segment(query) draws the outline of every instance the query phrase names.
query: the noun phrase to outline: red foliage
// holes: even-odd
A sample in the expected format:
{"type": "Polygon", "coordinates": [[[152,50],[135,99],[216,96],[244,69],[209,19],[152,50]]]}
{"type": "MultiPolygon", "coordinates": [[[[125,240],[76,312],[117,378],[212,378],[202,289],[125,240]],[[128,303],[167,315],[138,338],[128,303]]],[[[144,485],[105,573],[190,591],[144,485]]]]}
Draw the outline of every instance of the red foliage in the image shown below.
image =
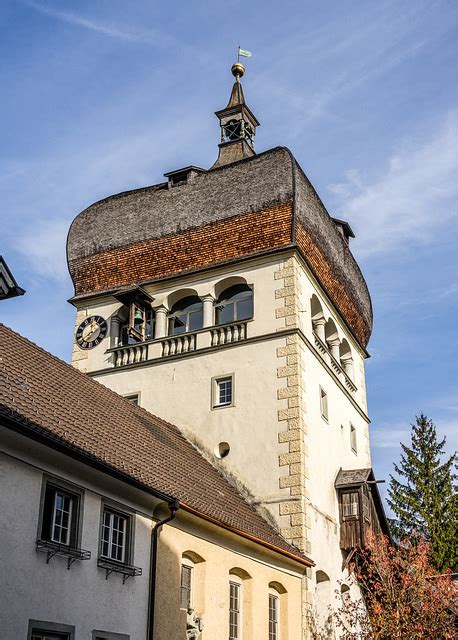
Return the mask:
{"type": "Polygon", "coordinates": [[[424,542],[412,544],[407,540],[397,547],[393,547],[386,537],[369,534],[367,548],[359,554],[352,567],[353,573],[364,595],[364,602],[349,600],[344,603],[337,615],[337,624],[341,629],[345,640],[455,640],[458,636],[455,626],[457,589],[451,578],[450,572],[438,577],[430,563],[429,545],[424,542]]]}

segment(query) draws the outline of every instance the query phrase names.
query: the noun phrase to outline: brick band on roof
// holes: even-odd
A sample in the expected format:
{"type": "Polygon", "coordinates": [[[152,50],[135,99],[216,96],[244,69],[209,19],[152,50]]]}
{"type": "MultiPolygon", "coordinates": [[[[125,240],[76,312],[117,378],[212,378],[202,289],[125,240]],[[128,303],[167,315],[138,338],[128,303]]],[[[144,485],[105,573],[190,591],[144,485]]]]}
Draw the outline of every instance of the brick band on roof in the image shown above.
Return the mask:
{"type": "Polygon", "coordinates": [[[195,175],[188,183],[168,189],[166,185],[157,185],[115,195],[93,204],[76,217],[70,228],[67,244],[68,263],[77,296],[114,289],[121,284],[138,284],[223,263],[228,260],[258,255],[295,244],[301,252],[362,346],[366,347],[372,328],[372,309],[368,289],[360,270],[348,247],[312,186],[287,148],[278,147],[248,159],[195,175]],[[289,204],[289,217],[284,214],[289,204]]]}

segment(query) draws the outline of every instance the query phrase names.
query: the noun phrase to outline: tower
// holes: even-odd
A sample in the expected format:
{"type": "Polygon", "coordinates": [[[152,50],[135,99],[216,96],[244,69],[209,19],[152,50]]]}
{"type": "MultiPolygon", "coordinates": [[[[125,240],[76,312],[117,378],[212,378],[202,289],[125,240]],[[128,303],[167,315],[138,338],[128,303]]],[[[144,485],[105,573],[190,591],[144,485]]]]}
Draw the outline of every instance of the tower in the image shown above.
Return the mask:
{"type": "Polygon", "coordinates": [[[254,134],[259,123],[246,104],[241,83],[243,65],[233,65],[235,80],[227,107],[216,113],[222,130],[218,159],[209,170],[191,166],[167,173],[163,183],[115,195],[90,206],[73,221],[68,238],[68,262],[76,293],[72,300],[77,309],[73,364],[109,387],[176,425],[249,497],[254,507],[268,514],[286,539],[302,548],[317,564],[304,579],[304,631],[308,607],[316,607],[323,617],[340,579],[347,577],[345,561],[354,548],[364,543],[364,530],[384,526],[383,512],[371,471],[364,365],[372,324],[372,308],[367,286],[348,245],[352,232],[347,222],[332,218],[289,150],[279,147],[257,154],[254,149],[254,134]]]}

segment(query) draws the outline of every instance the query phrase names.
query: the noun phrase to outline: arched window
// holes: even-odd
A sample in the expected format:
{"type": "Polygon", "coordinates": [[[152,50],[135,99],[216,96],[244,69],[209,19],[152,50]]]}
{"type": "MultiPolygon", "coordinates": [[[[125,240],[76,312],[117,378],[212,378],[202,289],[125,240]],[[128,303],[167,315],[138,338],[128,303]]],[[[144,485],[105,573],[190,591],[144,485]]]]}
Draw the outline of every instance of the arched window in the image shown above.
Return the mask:
{"type": "Polygon", "coordinates": [[[229,573],[229,640],[240,640],[251,632],[251,602],[252,598],[251,587],[251,576],[244,570],[240,568],[232,568],[229,573]]]}
{"type": "Polygon", "coordinates": [[[287,619],[288,619],[287,606],[287,602],[286,598],[287,594],[286,590],[281,584],[275,581],[269,583],[268,619],[269,625],[269,631],[268,640],[282,640],[288,636],[287,619]]]}
{"type": "Polygon", "coordinates": [[[188,296],[175,303],[172,308],[169,317],[169,335],[177,335],[198,330],[203,327],[203,304],[199,297],[195,296],[188,296]]]}
{"type": "Polygon", "coordinates": [[[193,604],[194,588],[193,590],[194,574],[194,563],[189,557],[182,557],[181,574],[180,597],[180,608],[186,609],[193,604]]]}
{"type": "Polygon", "coordinates": [[[252,318],[253,314],[253,290],[246,284],[240,283],[234,285],[223,291],[218,300],[216,307],[216,320],[217,324],[223,324],[252,318]]]}

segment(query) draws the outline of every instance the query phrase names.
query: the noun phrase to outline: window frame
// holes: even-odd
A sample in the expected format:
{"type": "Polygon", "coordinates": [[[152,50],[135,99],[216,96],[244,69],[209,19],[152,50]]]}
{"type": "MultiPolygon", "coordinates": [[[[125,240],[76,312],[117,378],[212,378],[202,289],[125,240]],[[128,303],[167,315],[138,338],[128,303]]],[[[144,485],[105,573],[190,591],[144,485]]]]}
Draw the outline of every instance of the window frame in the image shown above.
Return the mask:
{"type": "Polygon", "coordinates": [[[27,640],[32,640],[34,634],[38,633],[45,634],[47,633],[52,634],[64,634],[68,637],[64,640],[75,640],[75,626],[71,625],[57,623],[32,619],[29,619],[28,628],[27,640]]]}
{"type": "Polygon", "coordinates": [[[121,396],[136,406],[140,406],[141,393],[139,392],[134,392],[121,396]]]}
{"type": "Polygon", "coordinates": [[[101,504],[99,524],[99,534],[98,557],[99,559],[123,565],[133,565],[135,532],[135,512],[113,501],[102,499],[101,504]],[[124,550],[123,561],[109,556],[103,555],[102,551],[103,547],[103,538],[104,516],[106,511],[126,519],[126,524],[124,550]]]}
{"type": "Polygon", "coordinates": [[[319,385],[320,401],[320,411],[322,419],[329,423],[329,409],[328,394],[321,385],[319,385]]]}
{"type": "Polygon", "coordinates": [[[174,337],[184,335],[190,333],[195,333],[202,330],[204,328],[203,315],[203,302],[199,295],[189,295],[182,298],[173,304],[172,308],[167,317],[168,321],[167,334],[168,337],[174,337]],[[191,315],[195,314],[200,313],[201,317],[200,327],[192,329],[190,328],[191,322],[191,315]],[[186,318],[184,325],[184,331],[175,332],[175,322],[177,318],[182,318],[182,316],[186,318]],[[182,309],[177,308],[181,303],[189,299],[194,299],[195,301],[182,309]],[[195,309],[191,310],[189,307],[200,304],[200,309],[195,309]]]}
{"type": "Polygon", "coordinates": [[[187,610],[189,606],[193,607],[194,597],[194,589],[195,569],[195,565],[193,561],[186,557],[182,557],[181,561],[180,570],[180,610],[187,610]],[[182,596],[184,587],[183,586],[183,574],[184,576],[183,568],[190,569],[189,594],[189,599],[188,603],[185,608],[183,605],[183,601],[182,596]]]}
{"type": "Polygon", "coordinates": [[[254,318],[254,286],[246,283],[237,283],[225,288],[214,303],[215,309],[215,326],[221,326],[238,323],[247,322],[254,318]],[[251,313],[248,317],[242,318],[238,317],[238,305],[246,300],[251,300],[251,313]],[[231,320],[222,321],[220,316],[224,308],[229,306],[232,306],[233,310],[233,316],[231,320]],[[225,293],[239,286],[243,286],[246,287],[244,291],[241,291],[232,295],[232,302],[230,298],[224,298],[225,293]],[[246,297],[239,300],[233,298],[240,293],[247,293],[246,297]]]}
{"type": "Polygon", "coordinates": [[[342,490],[340,498],[341,506],[341,515],[342,521],[353,520],[359,519],[361,510],[360,499],[360,494],[358,489],[351,490],[350,488],[346,490],[342,490]],[[349,513],[345,513],[344,504],[344,496],[350,496],[348,507],[350,512],[349,513]],[[356,504],[356,513],[353,513],[352,505],[356,504]],[[356,496],[356,500],[352,500],[351,496],[356,496]]]}
{"type": "Polygon", "coordinates": [[[358,454],[357,439],[357,435],[356,428],[350,421],[350,446],[353,453],[357,455],[358,454]]]}
{"type": "Polygon", "coordinates": [[[229,629],[228,640],[243,640],[243,581],[235,576],[230,574],[229,581],[229,629]],[[236,610],[231,608],[232,597],[231,592],[233,586],[237,587],[238,609],[236,610]],[[231,614],[234,613],[237,615],[237,622],[235,623],[237,628],[237,635],[231,635],[231,627],[234,626],[231,620],[231,614]]]}
{"type": "Polygon", "coordinates": [[[81,546],[83,515],[84,499],[84,490],[80,487],[61,478],[47,474],[43,474],[37,528],[37,539],[55,544],[59,544],[66,547],[74,549],[81,546]],[[53,540],[53,523],[55,515],[55,495],[59,491],[72,497],[74,502],[70,519],[69,538],[68,543],[64,543],[53,540]],[[43,535],[44,519],[47,508],[46,499],[48,488],[54,490],[53,506],[51,512],[51,522],[49,528],[49,535],[43,535]]]}
{"type": "Polygon", "coordinates": [[[281,609],[280,594],[271,588],[269,589],[268,598],[268,640],[280,640],[281,636],[281,622],[280,613],[281,609]],[[274,599],[276,604],[275,610],[276,618],[274,621],[271,617],[271,610],[272,612],[271,603],[271,599],[274,599]],[[271,623],[275,625],[275,630],[273,635],[271,629],[271,623]]]}
{"type": "Polygon", "coordinates": [[[235,406],[235,373],[228,374],[216,376],[211,379],[211,410],[218,410],[233,407],[235,406]],[[230,380],[231,384],[231,402],[221,403],[220,400],[220,383],[225,382],[230,380]]]}

